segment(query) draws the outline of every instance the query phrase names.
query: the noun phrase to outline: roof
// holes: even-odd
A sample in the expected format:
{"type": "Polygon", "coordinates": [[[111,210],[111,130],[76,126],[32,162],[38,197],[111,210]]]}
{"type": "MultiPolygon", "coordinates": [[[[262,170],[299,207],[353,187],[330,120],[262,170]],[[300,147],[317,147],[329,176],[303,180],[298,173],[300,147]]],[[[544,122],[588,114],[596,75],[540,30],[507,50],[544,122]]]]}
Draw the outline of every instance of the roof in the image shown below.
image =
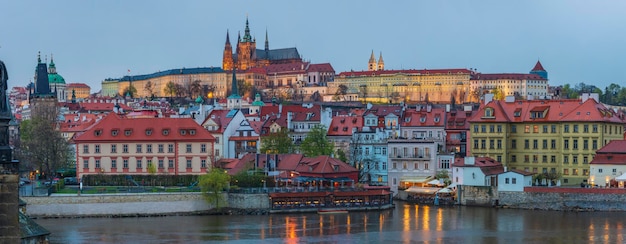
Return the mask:
{"type": "Polygon", "coordinates": [[[297,48],[293,47],[292,48],[272,49],[271,49],[267,51],[263,49],[256,49],[255,52],[257,59],[280,60],[291,59],[299,59],[301,58],[298,52],[297,48]]]}
{"type": "Polygon", "coordinates": [[[67,88],[85,88],[90,89],[90,88],[87,84],[81,83],[68,83],[66,87],[67,88]]]}
{"type": "Polygon", "coordinates": [[[49,83],[65,84],[65,82],[64,78],[60,75],[56,73],[49,73],[48,76],[49,83]]]}
{"type": "Polygon", "coordinates": [[[387,70],[365,71],[351,71],[341,72],[338,76],[375,76],[394,75],[398,74],[417,75],[430,75],[453,74],[460,74],[469,75],[473,72],[468,69],[428,69],[418,70],[411,69],[407,70],[387,70]]]}
{"type": "Polygon", "coordinates": [[[590,164],[603,165],[601,164],[612,165],[626,165],[626,140],[613,140],[603,147],[596,151],[596,155],[590,163],[590,164]]]}
{"type": "MultiPolygon", "coordinates": [[[[116,104],[114,103],[103,103],[85,102],[81,102],[83,103],[79,103],[80,109],[82,111],[86,111],[84,112],[91,111],[104,111],[109,112],[113,111],[114,108],[116,104]]],[[[129,111],[133,109],[124,104],[120,103],[120,108],[124,109],[125,111],[129,111]]]]}
{"type": "Polygon", "coordinates": [[[305,62],[298,62],[294,63],[274,64],[268,65],[265,69],[267,74],[271,75],[277,73],[281,74],[296,73],[305,73],[309,63],[305,62]]]}
{"type": "Polygon", "coordinates": [[[583,102],[579,99],[541,100],[527,100],[508,102],[497,100],[492,101],[486,104],[482,104],[478,110],[469,120],[471,122],[510,122],[516,123],[533,122],[571,122],[578,121],[624,123],[624,114],[620,112],[616,112],[606,107],[602,104],[590,98],[583,102]],[[485,117],[485,108],[493,109],[493,116],[489,117],[485,117]]]}
{"type": "Polygon", "coordinates": [[[530,176],[536,174],[534,173],[518,169],[513,169],[508,171],[513,172],[520,174],[524,176],[530,176]]]}
{"type": "Polygon", "coordinates": [[[479,167],[482,172],[486,175],[492,175],[499,174],[504,172],[504,168],[502,164],[489,157],[474,157],[474,164],[465,164],[465,158],[456,158],[453,167],[479,167]]]}
{"type": "Polygon", "coordinates": [[[624,154],[626,154],[626,140],[612,140],[607,144],[603,147],[596,151],[597,154],[604,153],[624,154]]]}
{"type": "Polygon", "coordinates": [[[330,63],[323,63],[319,64],[310,64],[307,70],[309,72],[330,72],[334,73],[335,71],[330,63]]]}
{"type": "Polygon", "coordinates": [[[445,109],[441,108],[432,108],[429,112],[423,109],[419,111],[413,110],[406,110],[404,116],[404,120],[400,122],[402,127],[434,127],[441,126],[441,127],[445,126],[444,119],[445,113],[445,109]]]}
{"type": "Polygon", "coordinates": [[[530,71],[545,71],[545,70],[539,60],[538,60],[536,64],[532,70],[530,71]]]}
{"type": "Polygon", "coordinates": [[[213,109],[206,118],[201,124],[203,126],[210,120],[214,121],[217,125],[219,127],[213,130],[209,130],[210,132],[219,133],[223,133],[227,125],[229,124],[233,117],[231,116],[232,117],[226,116],[232,111],[230,110],[219,110],[213,109]]]}
{"type": "Polygon", "coordinates": [[[351,136],[353,133],[353,128],[359,128],[363,127],[363,116],[349,116],[343,115],[341,116],[334,116],[328,129],[327,136],[351,136]]]}
{"type": "Polygon", "coordinates": [[[469,79],[472,80],[548,80],[536,74],[513,73],[495,73],[487,74],[479,73],[474,75],[469,79]]]}
{"type": "Polygon", "coordinates": [[[200,68],[184,68],[167,70],[145,75],[125,76],[116,81],[118,81],[143,80],[155,78],[171,75],[199,74],[212,73],[222,73],[225,71],[221,68],[217,67],[204,67],[200,68]]]}
{"type": "Polygon", "coordinates": [[[105,141],[199,141],[212,142],[216,139],[207,131],[190,118],[130,118],[122,117],[114,113],[110,113],[83,133],[75,137],[74,141],[78,143],[82,142],[105,141]]]}

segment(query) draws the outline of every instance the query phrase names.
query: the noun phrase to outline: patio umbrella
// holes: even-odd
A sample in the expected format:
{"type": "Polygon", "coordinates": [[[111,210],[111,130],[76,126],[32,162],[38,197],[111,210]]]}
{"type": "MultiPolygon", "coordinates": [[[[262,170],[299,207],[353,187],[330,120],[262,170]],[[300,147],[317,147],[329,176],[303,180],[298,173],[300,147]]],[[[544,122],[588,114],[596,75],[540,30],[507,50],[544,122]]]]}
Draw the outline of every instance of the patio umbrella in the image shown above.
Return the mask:
{"type": "Polygon", "coordinates": [[[556,186],[559,187],[561,186],[561,181],[559,180],[557,180],[556,186]]]}

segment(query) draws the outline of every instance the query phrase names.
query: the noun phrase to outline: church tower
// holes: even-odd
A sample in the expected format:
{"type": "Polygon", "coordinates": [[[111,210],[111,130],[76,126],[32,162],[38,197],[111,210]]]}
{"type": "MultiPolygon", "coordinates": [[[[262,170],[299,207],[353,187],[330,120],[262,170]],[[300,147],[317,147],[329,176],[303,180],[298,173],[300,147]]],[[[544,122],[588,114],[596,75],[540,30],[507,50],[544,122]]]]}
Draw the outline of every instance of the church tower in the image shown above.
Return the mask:
{"type": "Polygon", "coordinates": [[[372,50],[370,58],[368,64],[368,71],[376,71],[377,69],[377,63],[374,54],[373,50],[372,50]]]}
{"type": "Polygon", "coordinates": [[[238,43],[237,58],[238,69],[242,70],[246,70],[254,66],[253,61],[254,53],[256,50],[256,44],[255,39],[253,39],[250,33],[249,22],[247,17],[246,20],[246,25],[244,33],[243,39],[238,43]]]}
{"type": "Polygon", "coordinates": [[[384,70],[384,60],[383,62],[382,52],[380,52],[380,55],[378,61],[378,68],[376,69],[380,70],[384,70]]]}
{"type": "Polygon", "coordinates": [[[538,60],[536,64],[532,70],[531,69],[530,74],[536,74],[540,76],[545,79],[548,79],[548,74],[546,70],[543,67],[539,60],[538,60]]]}
{"type": "Polygon", "coordinates": [[[234,64],[233,57],[233,52],[232,47],[230,43],[229,33],[227,29],[226,43],[225,44],[223,55],[223,69],[225,70],[229,70],[233,69],[234,64]]]}
{"type": "Polygon", "coordinates": [[[41,62],[41,58],[39,53],[38,58],[38,62],[35,75],[35,89],[34,93],[30,95],[30,99],[29,99],[31,111],[31,117],[36,117],[38,116],[43,117],[52,121],[56,118],[58,112],[56,107],[57,101],[55,93],[51,92],[50,88],[48,70],[46,63],[41,62]]]}
{"type": "Polygon", "coordinates": [[[231,91],[231,95],[227,97],[227,107],[228,109],[232,109],[241,108],[241,102],[242,98],[239,94],[238,90],[236,74],[236,68],[233,68],[232,71],[231,91]]]}

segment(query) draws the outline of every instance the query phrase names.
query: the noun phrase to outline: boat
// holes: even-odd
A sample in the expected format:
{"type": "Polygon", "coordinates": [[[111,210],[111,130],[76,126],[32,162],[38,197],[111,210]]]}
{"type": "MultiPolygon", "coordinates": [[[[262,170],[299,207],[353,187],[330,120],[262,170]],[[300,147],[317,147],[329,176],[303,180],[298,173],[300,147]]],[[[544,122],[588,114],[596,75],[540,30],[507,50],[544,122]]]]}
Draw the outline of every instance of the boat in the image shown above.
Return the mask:
{"type": "Polygon", "coordinates": [[[319,214],[347,214],[348,212],[348,210],[344,209],[321,209],[316,212],[319,214]]]}

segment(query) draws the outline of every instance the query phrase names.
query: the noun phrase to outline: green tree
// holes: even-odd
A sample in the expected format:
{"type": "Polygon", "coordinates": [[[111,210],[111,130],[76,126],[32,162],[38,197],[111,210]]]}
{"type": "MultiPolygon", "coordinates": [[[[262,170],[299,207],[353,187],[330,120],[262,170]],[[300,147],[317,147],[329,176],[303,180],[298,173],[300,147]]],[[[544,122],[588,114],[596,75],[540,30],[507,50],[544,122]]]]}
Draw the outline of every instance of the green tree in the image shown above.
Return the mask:
{"type": "Polygon", "coordinates": [[[123,92],[122,96],[130,95],[131,98],[135,97],[137,93],[137,89],[131,84],[123,90],[123,92]]]}
{"type": "Polygon", "coordinates": [[[154,95],[154,86],[152,82],[153,81],[149,81],[145,84],[144,88],[148,93],[149,97],[154,97],[155,93],[154,95]]]}
{"type": "Polygon", "coordinates": [[[269,154],[284,154],[291,153],[295,152],[296,148],[288,134],[288,129],[283,127],[279,132],[271,133],[267,136],[261,137],[261,148],[259,152],[269,154]]]}
{"type": "Polygon", "coordinates": [[[341,149],[337,149],[336,156],[337,154],[337,158],[343,162],[347,162],[348,160],[345,152],[341,149]]]}
{"type": "Polygon", "coordinates": [[[153,163],[148,163],[147,168],[148,173],[152,175],[154,175],[157,171],[156,165],[153,163]]]}
{"type": "Polygon", "coordinates": [[[216,168],[212,168],[207,174],[200,176],[199,181],[199,185],[206,201],[210,204],[214,204],[215,208],[219,209],[227,204],[225,200],[223,195],[223,191],[229,186],[230,179],[230,175],[227,174],[224,169],[216,168]]]}
{"type": "Polygon", "coordinates": [[[503,91],[499,88],[495,88],[490,92],[494,94],[494,98],[492,99],[497,100],[504,100],[505,96],[503,91]]]}
{"type": "Polygon", "coordinates": [[[301,152],[307,157],[313,157],[321,155],[330,155],[334,152],[334,147],[332,143],[328,140],[326,135],[327,133],[325,126],[321,125],[315,125],[311,130],[306,137],[300,146],[301,152]]]}
{"type": "Polygon", "coordinates": [[[49,179],[54,177],[58,169],[69,167],[70,162],[74,162],[74,154],[72,148],[67,140],[62,135],[60,131],[56,130],[57,126],[56,116],[59,112],[56,103],[49,103],[41,102],[31,109],[32,117],[30,120],[25,120],[20,123],[20,144],[19,153],[15,156],[19,156],[20,161],[29,163],[32,170],[34,168],[38,169],[49,179]]]}
{"type": "Polygon", "coordinates": [[[203,88],[200,80],[194,80],[191,84],[190,90],[191,92],[191,97],[194,98],[200,95],[207,95],[205,94],[201,94],[203,88]]]}
{"type": "Polygon", "coordinates": [[[176,95],[178,91],[177,92],[177,87],[175,83],[171,81],[165,85],[164,90],[163,92],[167,95],[171,96],[169,97],[171,98],[175,95],[176,95]]]}

